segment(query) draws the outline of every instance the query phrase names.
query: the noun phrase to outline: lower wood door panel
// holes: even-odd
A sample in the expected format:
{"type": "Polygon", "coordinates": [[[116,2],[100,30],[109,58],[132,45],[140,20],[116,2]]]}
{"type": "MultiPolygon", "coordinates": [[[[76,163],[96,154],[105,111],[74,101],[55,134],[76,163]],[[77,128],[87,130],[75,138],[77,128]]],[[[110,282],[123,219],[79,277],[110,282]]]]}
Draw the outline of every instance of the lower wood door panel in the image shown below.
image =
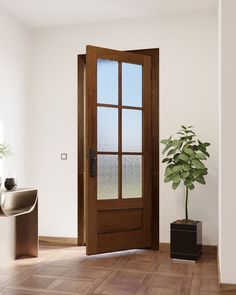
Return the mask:
{"type": "Polygon", "coordinates": [[[99,234],[106,233],[119,232],[126,231],[141,230],[143,226],[143,211],[140,207],[140,209],[128,209],[112,210],[108,210],[98,211],[98,232],[99,234]]]}
{"type": "Polygon", "coordinates": [[[150,247],[150,234],[148,238],[146,233],[142,230],[134,230],[136,231],[132,231],[118,232],[108,233],[98,234],[98,241],[97,239],[98,247],[98,253],[102,253],[116,251],[131,249],[138,248],[143,248],[150,247]]]}

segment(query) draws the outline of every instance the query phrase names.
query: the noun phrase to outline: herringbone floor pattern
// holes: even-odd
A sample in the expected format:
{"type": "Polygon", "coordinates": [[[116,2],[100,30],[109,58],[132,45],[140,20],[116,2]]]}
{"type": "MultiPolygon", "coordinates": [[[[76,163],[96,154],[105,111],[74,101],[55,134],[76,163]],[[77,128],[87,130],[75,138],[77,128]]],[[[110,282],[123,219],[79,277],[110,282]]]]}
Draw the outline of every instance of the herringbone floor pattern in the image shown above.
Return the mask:
{"type": "Polygon", "coordinates": [[[150,250],[134,250],[86,257],[84,247],[55,247],[43,246],[40,250],[39,258],[18,260],[10,267],[0,270],[0,295],[45,295],[60,294],[64,295],[75,294],[118,295],[210,295],[220,294],[218,288],[218,279],[216,254],[211,254],[205,255],[196,263],[175,261],[170,259],[169,254],[150,250]]]}

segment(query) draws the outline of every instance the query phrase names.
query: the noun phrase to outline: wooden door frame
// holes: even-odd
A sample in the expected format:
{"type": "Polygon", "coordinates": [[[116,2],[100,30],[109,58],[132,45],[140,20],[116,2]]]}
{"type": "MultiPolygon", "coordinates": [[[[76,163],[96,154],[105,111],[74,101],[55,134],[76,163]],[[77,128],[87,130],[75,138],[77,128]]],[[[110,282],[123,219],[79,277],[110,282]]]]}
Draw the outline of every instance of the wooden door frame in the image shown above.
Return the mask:
{"type": "MultiPolygon", "coordinates": [[[[152,130],[151,134],[152,142],[152,214],[151,224],[152,245],[152,249],[159,250],[159,49],[157,48],[151,49],[129,50],[129,52],[142,54],[151,56],[152,60],[152,103],[152,130]]],[[[78,187],[78,216],[78,224],[77,245],[85,245],[85,233],[84,229],[85,223],[85,195],[86,195],[84,183],[86,179],[86,171],[87,171],[85,158],[86,156],[85,141],[86,139],[84,130],[85,126],[85,95],[86,97],[85,88],[85,78],[86,58],[86,54],[80,54],[78,57],[78,71],[77,69],[78,76],[77,80],[78,102],[77,104],[78,110],[77,130],[78,134],[78,187]]]]}

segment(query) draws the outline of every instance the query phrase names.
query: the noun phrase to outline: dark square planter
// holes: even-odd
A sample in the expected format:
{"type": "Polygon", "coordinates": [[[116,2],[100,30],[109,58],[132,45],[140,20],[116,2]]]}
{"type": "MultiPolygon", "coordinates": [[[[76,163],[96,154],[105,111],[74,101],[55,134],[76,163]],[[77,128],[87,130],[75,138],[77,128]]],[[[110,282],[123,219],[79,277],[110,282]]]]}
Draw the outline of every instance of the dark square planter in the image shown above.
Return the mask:
{"type": "Polygon", "coordinates": [[[171,224],[171,258],[190,260],[198,260],[202,253],[202,221],[196,221],[192,223],[188,223],[181,221],[176,221],[171,224]]]}

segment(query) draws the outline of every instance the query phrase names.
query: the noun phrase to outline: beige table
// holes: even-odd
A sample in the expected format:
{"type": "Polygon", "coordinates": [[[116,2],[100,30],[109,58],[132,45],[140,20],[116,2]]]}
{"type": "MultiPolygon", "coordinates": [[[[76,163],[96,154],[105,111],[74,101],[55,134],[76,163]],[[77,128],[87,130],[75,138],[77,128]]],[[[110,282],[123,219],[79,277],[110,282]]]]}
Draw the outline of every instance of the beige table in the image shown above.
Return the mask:
{"type": "MultiPolygon", "coordinates": [[[[10,191],[2,190],[0,192],[0,246],[2,245],[4,252],[12,252],[15,259],[22,257],[38,257],[38,193],[36,189],[18,189],[14,191],[10,191]]],[[[4,255],[4,253],[0,251],[0,255],[4,255]]],[[[1,262],[1,256],[0,259],[1,262]]]]}

